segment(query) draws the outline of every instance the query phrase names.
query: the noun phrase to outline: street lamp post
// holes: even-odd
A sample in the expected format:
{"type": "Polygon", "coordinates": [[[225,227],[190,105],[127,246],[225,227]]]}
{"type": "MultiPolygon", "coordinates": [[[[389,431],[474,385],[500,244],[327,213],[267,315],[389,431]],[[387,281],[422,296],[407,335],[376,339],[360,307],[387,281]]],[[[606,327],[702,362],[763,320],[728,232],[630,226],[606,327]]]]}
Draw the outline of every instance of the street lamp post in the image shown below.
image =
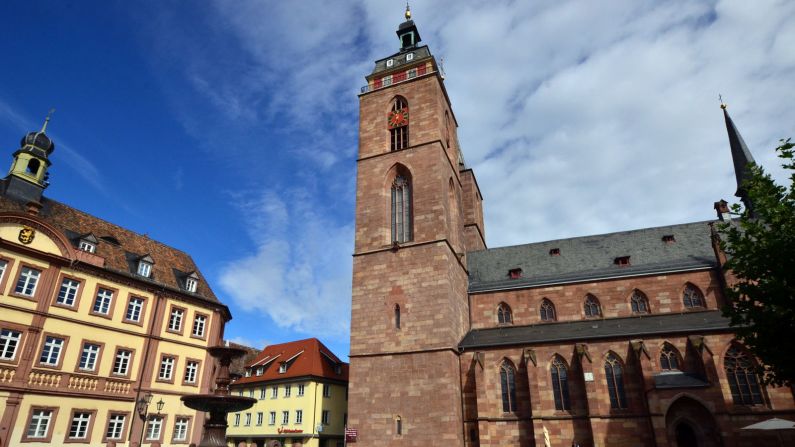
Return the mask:
{"type": "MultiPolygon", "coordinates": [[[[142,421],[142,425],[140,437],[138,445],[141,446],[143,442],[144,434],[146,430],[146,424],[148,417],[148,409],[150,404],[153,397],[151,392],[147,391],[136,403],[136,410],[138,414],[142,421]]],[[[161,399],[156,403],[157,413],[159,415],[164,406],[165,402],[161,399]]]]}

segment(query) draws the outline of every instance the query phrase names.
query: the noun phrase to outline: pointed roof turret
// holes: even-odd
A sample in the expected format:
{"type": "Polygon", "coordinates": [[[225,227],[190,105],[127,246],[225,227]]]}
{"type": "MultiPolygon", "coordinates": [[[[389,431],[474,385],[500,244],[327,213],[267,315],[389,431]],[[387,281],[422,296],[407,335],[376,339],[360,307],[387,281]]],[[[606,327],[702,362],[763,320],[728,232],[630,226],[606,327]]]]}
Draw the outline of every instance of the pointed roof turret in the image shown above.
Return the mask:
{"type": "Polygon", "coordinates": [[[727,104],[721,103],[721,108],[723,111],[728,135],[735,173],[737,185],[737,190],[735,194],[743,203],[747,209],[751,210],[750,201],[744,188],[743,183],[750,178],[750,174],[749,164],[756,163],[747,146],[732,120],[727,111],[727,104]]]}
{"type": "Polygon", "coordinates": [[[400,24],[397,33],[401,43],[401,52],[407,51],[416,47],[421,40],[419,33],[416,26],[411,18],[411,12],[408,2],[404,16],[406,20],[400,24]]]}

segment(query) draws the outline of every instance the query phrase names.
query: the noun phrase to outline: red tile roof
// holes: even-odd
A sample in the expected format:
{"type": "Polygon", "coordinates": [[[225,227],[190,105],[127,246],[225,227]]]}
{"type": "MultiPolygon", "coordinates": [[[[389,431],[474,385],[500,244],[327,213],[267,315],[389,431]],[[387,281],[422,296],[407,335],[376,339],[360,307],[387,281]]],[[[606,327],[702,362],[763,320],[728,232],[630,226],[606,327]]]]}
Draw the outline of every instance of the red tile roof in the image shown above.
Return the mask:
{"type": "Polygon", "coordinates": [[[242,378],[236,381],[235,385],[310,376],[348,382],[348,364],[342,361],[335,355],[321,342],[316,337],[308,339],[268,346],[263,349],[256,358],[246,366],[251,369],[251,376],[242,378]],[[279,373],[280,366],[283,362],[289,362],[286,372],[279,373]],[[256,373],[258,367],[264,368],[263,374],[257,377],[256,373]],[[339,374],[335,371],[335,367],[339,367],[339,374]]]}

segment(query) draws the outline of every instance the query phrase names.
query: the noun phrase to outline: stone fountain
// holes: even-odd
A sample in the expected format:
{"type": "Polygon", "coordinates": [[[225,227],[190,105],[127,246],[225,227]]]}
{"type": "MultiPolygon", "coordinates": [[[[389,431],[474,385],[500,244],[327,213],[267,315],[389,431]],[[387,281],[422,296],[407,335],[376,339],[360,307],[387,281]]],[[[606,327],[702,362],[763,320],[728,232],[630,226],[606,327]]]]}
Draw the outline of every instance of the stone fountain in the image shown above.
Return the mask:
{"type": "Polygon", "coordinates": [[[198,447],[226,447],[227,413],[245,410],[253,406],[257,400],[253,398],[231,395],[229,386],[231,382],[229,367],[232,359],[245,355],[246,351],[243,349],[225,346],[215,346],[207,349],[210,355],[218,360],[220,368],[216,381],[215,393],[184,396],[181,399],[188,408],[210,413],[210,417],[205,421],[202,439],[198,447]]]}

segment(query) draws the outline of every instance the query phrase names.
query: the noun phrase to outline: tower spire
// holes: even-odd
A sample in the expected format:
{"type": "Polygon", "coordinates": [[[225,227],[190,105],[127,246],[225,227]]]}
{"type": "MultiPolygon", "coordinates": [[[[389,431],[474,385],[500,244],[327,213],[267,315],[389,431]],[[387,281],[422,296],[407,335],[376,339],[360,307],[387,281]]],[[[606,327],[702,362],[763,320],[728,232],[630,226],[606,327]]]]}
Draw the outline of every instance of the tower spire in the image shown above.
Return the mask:
{"type": "Polygon", "coordinates": [[[727,106],[719,95],[721,102],[720,106],[723,111],[730,145],[730,149],[733,161],[737,185],[737,190],[735,194],[743,203],[748,211],[752,212],[751,203],[743,183],[750,178],[751,174],[749,165],[756,162],[755,161],[747,146],[727,111],[727,106]]]}
{"type": "Polygon", "coordinates": [[[49,122],[55,110],[54,108],[51,108],[48,113],[46,117],[42,127],[40,131],[40,133],[45,133],[49,122]]]}

